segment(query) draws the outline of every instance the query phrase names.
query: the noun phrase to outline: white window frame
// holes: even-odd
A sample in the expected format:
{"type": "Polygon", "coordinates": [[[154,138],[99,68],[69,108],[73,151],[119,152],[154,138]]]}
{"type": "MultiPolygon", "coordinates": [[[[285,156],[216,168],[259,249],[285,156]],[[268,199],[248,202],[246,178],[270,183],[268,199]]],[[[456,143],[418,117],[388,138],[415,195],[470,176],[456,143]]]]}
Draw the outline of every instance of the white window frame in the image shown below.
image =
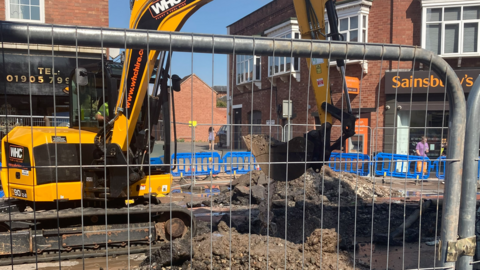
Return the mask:
{"type": "MultiPolygon", "coordinates": [[[[236,62],[235,69],[235,75],[236,85],[240,85],[251,84],[252,82],[256,82],[261,81],[261,58],[260,56],[248,55],[236,55],[235,64],[236,62]],[[242,72],[241,77],[242,77],[240,80],[238,75],[239,69],[239,65],[246,64],[247,67],[250,72],[250,60],[253,59],[253,65],[252,69],[253,77],[252,79],[246,78],[245,70],[242,72]],[[257,65],[259,65],[259,69],[260,71],[257,79],[256,68],[257,65]],[[239,57],[243,57],[246,58],[240,61],[239,62],[239,57]]],[[[247,74],[249,73],[248,71],[247,74]]]]}
{"type": "Polygon", "coordinates": [[[45,0],[39,0],[40,8],[40,20],[24,19],[11,18],[10,15],[10,0],[4,0],[5,2],[5,17],[6,21],[26,22],[31,23],[45,23],[45,0]]]}
{"type": "MultiPolygon", "coordinates": [[[[284,74],[297,73],[301,72],[300,71],[300,58],[298,57],[273,57],[269,56],[268,59],[268,77],[276,76],[284,74]],[[277,72],[274,71],[272,75],[272,72],[271,63],[273,67],[274,65],[272,61],[276,61],[277,58],[284,61],[283,62],[284,66],[284,71],[280,70],[277,72]],[[287,59],[290,58],[290,68],[288,71],[287,68],[287,59]],[[297,70],[293,69],[295,68],[295,59],[297,62],[297,70]]],[[[287,32],[282,35],[278,36],[278,38],[282,38],[287,39],[286,35],[290,34],[291,35],[291,39],[301,39],[301,36],[299,31],[290,31],[292,32],[287,32]],[[295,38],[295,35],[299,36],[297,37],[299,38],[295,38]]],[[[281,68],[280,67],[281,63],[279,66],[279,70],[281,68]]]]}
{"type": "Polygon", "coordinates": [[[479,31],[480,32],[480,19],[472,20],[463,20],[463,8],[473,6],[480,6],[480,0],[462,0],[458,1],[450,0],[434,0],[436,1],[428,0],[422,0],[422,37],[421,44],[422,48],[426,49],[426,42],[427,10],[430,9],[442,9],[442,21],[436,22],[427,22],[430,23],[437,24],[441,24],[441,41],[440,52],[439,56],[447,58],[451,57],[455,58],[460,57],[478,57],[480,54],[480,33],[477,34],[477,52],[471,52],[463,53],[464,24],[467,23],[477,22],[479,31]],[[445,35],[445,24],[458,24],[460,29],[459,28],[458,53],[445,53],[445,47],[444,43],[445,35]],[[450,21],[444,21],[444,8],[453,8],[455,7],[461,7],[460,20],[450,21]]]}
{"type": "MultiPolygon", "coordinates": [[[[369,25],[369,16],[370,8],[372,5],[372,1],[361,0],[357,0],[343,4],[339,2],[336,7],[338,19],[338,23],[339,33],[344,34],[350,31],[350,17],[358,16],[358,39],[358,43],[368,43],[369,25]],[[348,17],[349,28],[348,30],[340,31],[340,20],[348,17]],[[365,20],[365,27],[363,27],[363,23],[365,20]],[[362,32],[365,30],[365,33],[362,32]]],[[[368,61],[358,60],[350,60],[346,59],[346,64],[352,64],[356,63],[362,65],[363,72],[367,74],[368,68],[368,61]]],[[[330,32],[327,14],[325,10],[325,15],[324,19],[327,26],[327,34],[331,33],[330,32]]],[[[330,61],[329,65],[332,66],[336,65],[336,61],[330,61]]],[[[347,35],[347,41],[349,41],[349,32],[347,35]]]]}
{"type": "MultiPolygon", "coordinates": [[[[368,14],[365,14],[359,13],[354,15],[348,16],[338,17],[339,21],[338,22],[338,28],[339,33],[345,36],[346,36],[346,41],[351,42],[367,43],[368,41],[368,14]],[[348,19],[348,29],[346,30],[340,30],[340,21],[344,19],[348,19]],[[357,17],[358,19],[357,24],[357,28],[352,30],[350,24],[352,16],[353,17],[357,17]],[[357,41],[350,41],[350,32],[354,30],[358,31],[357,41]],[[363,25],[364,20],[365,22],[365,28],[363,25]]],[[[329,32],[330,34],[330,25],[327,20],[325,22],[328,34],[329,32]]],[[[332,39],[329,36],[328,40],[332,39]]]]}
{"type": "MultiPolygon", "coordinates": [[[[286,70],[286,66],[284,64],[285,70],[277,72],[272,72],[271,65],[272,61],[276,60],[272,58],[283,58],[283,63],[286,64],[288,57],[277,57],[269,56],[267,64],[268,72],[268,77],[270,80],[274,77],[280,76],[286,83],[288,75],[291,75],[299,81],[300,81],[301,62],[300,58],[296,57],[292,57],[290,61],[290,70],[286,70]],[[295,63],[293,62],[297,59],[298,65],[297,63],[298,69],[294,70],[295,63]]],[[[299,40],[301,37],[297,19],[290,19],[290,20],[266,30],[265,33],[268,37],[285,38],[289,34],[291,35],[291,39],[295,39],[295,35],[297,35],[299,40]]]]}

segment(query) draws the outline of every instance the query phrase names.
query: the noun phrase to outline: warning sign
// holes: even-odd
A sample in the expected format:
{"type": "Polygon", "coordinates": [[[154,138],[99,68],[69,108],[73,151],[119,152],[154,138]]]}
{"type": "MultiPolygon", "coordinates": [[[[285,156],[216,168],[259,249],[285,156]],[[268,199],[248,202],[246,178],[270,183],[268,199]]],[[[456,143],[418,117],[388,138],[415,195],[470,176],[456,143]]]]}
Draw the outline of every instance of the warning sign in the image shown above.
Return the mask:
{"type": "Polygon", "coordinates": [[[317,86],[320,87],[324,86],[324,79],[323,78],[319,78],[318,80],[317,78],[317,86]]]}

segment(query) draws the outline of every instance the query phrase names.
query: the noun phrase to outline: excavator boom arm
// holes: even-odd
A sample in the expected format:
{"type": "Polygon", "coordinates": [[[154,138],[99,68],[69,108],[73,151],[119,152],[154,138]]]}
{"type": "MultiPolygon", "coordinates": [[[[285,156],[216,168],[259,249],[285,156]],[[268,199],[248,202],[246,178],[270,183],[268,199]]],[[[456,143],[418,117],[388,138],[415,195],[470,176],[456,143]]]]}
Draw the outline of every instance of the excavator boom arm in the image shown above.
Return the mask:
{"type": "MultiPolygon", "coordinates": [[[[123,151],[127,151],[130,142],[138,120],[145,96],[146,96],[150,77],[151,77],[159,52],[154,50],[146,51],[148,50],[127,49],[123,72],[115,112],[119,114],[114,123],[113,132],[111,143],[118,144],[123,151]],[[122,108],[122,112],[118,109],[122,108]]],[[[198,9],[212,0],[137,0],[134,4],[132,11],[130,22],[130,28],[135,29],[140,29],[166,31],[179,31],[187,19],[198,9]]]]}
{"type": "MultiPolygon", "coordinates": [[[[311,82],[315,95],[320,121],[324,123],[320,129],[311,131],[305,136],[313,147],[308,147],[308,161],[323,161],[329,159],[331,151],[341,148],[346,139],[354,135],[355,118],[351,114],[350,103],[345,83],[344,60],[337,60],[337,64],[341,69],[344,82],[343,86],[346,98],[348,112],[344,112],[332,105],[329,81],[329,59],[307,59],[310,72],[311,82]],[[342,134],[331,147],[330,143],[330,131],[334,117],[342,121],[342,134]]],[[[119,145],[123,152],[127,152],[143,105],[151,75],[154,69],[154,64],[157,60],[159,52],[154,50],[148,50],[127,49],[126,56],[116,107],[116,115],[109,125],[113,124],[113,134],[110,142],[119,145]]],[[[168,31],[178,31],[189,17],[199,8],[212,0],[136,0],[133,6],[129,28],[168,31]]],[[[301,33],[303,39],[314,39],[325,40],[327,36],[324,19],[326,10],[329,19],[336,20],[335,0],[293,0],[301,33]]],[[[166,81],[163,81],[159,98],[160,106],[168,105],[168,95],[166,87],[166,81]]],[[[339,39],[338,30],[335,23],[331,23],[333,39],[339,39]]],[[[288,154],[281,146],[278,151],[279,156],[293,156],[291,147],[288,154]]],[[[310,163],[311,167],[318,171],[322,167],[322,163],[310,163]]],[[[165,113],[165,106],[164,111],[164,120],[170,121],[169,112],[165,113]]],[[[287,179],[291,179],[297,174],[293,174],[287,179]]],[[[166,150],[165,154],[169,155],[170,151],[166,150]]],[[[169,134],[169,128],[164,131],[169,134]]],[[[162,69],[161,63],[157,68],[162,69]]],[[[156,74],[164,74],[160,71],[156,74]]],[[[165,75],[161,79],[166,80],[165,75]]],[[[165,122],[165,126],[170,124],[165,122]]]]}

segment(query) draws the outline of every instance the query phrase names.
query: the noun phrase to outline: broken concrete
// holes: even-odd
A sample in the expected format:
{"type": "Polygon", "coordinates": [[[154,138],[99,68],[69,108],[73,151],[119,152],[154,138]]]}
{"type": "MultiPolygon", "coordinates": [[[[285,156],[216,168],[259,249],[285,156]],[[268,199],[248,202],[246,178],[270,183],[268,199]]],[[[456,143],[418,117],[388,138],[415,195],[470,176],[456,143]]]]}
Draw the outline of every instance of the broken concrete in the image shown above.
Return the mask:
{"type": "Polygon", "coordinates": [[[265,198],[266,188],[261,185],[256,185],[251,188],[252,202],[252,203],[257,204],[261,203],[265,198]]]}
{"type": "MultiPolygon", "coordinates": [[[[181,266],[186,269],[228,269],[277,269],[286,267],[286,269],[320,269],[353,269],[351,259],[347,253],[343,251],[336,253],[337,234],[332,230],[323,230],[324,237],[320,243],[319,235],[322,233],[320,229],[316,230],[308,239],[305,246],[301,244],[295,244],[276,237],[269,237],[258,235],[254,235],[242,234],[230,229],[225,222],[221,221],[218,225],[218,231],[197,236],[193,240],[193,260],[176,261],[174,265],[181,266]],[[323,246],[323,250],[317,249],[320,245],[323,246]]],[[[158,266],[164,263],[164,259],[160,257],[156,253],[152,258],[153,266],[158,266]]],[[[143,265],[149,264],[151,258],[147,258],[143,265]]],[[[165,256],[170,258],[170,248],[165,256]]]]}

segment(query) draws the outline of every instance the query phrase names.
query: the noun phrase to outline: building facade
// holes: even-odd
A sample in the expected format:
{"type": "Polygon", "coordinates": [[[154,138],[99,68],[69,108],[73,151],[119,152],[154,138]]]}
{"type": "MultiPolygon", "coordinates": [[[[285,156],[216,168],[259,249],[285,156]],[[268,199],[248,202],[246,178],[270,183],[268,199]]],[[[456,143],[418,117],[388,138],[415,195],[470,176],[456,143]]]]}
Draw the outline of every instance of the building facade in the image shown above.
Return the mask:
{"type": "Polygon", "coordinates": [[[181,82],[181,90],[174,93],[174,98],[176,102],[175,111],[175,120],[176,124],[177,140],[182,141],[208,142],[209,128],[213,127],[216,132],[227,123],[226,108],[217,108],[217,92],[195,74],[183,78],[181,82]]]}
{"type": "MultiPolygon", "coordinates": [[[[3,50],[1,62],[3,67],[1,71],[0,96],[1,111],[2,115],[24,115],[47,116],[67,116],[69,103],[68,91],[63,91],[68,84],[69,76],[76,67],[101,61],[107,51],[99,48],[56,46],[47,45],[3,43],[3,50]]],[[[56,0],[0,0],[0,20],[33,24],[57,24],[83,26],[108,27],[109,23],[108,6],[108,0],[86,0],[78,1],[56,0]]]]}
{"type": "MultiPolygon", "coordinates": [[[[346,75],[357,79],[361,82],[359,91],[350,95],[353,112],[358,118],[356,136],[347,144],[346,151],[370,154],[381,152],[411,154],[421,136],[426,134],[431,144],[429,156],[435,158],[440,155],[441,143],[448,135],[448,105],[445,94],[445,88],[433,72],[429,73],[429,67],[418,63],[393,61],[377,61],[347,60],[346,75]]],[[[480,55],[478,45],[478,30],[480,19],[480,0],[451,1],[441,0],[396,0],[390,1],[345,0],[336,2],[339,21],[339,31],[347,41],[417,46],[433,51],[442,57],[455,69],[467,94],[475,79],[480,73],[480,55]]],[[[309,130],[321,122],[312,89],[309,85],[309,73],[306,58],[239,56],[229,59],[229,100],[233,115],[231,123],[253,123],[286,125],[289,121],[282,112],[283,103],[292,103],[291,128],[284,128],[284,139],[305,134],[305,124],[310,124],[309,130]]],[[[262,36],[299,39],[300,35],[292,0],[275,0],[228,26],[228,33],[234,35],[262,36]]],[[[333,60],[330,65],[329,78],[332,91],[332,99],[335,106],[342,108],[342,79],[333,60]]],[[[332,140],[338,137],[340,129],[333,127],[332,140]]],[[[241,144],[239,138],[231,138],[234,144],[241,144]]]]}

